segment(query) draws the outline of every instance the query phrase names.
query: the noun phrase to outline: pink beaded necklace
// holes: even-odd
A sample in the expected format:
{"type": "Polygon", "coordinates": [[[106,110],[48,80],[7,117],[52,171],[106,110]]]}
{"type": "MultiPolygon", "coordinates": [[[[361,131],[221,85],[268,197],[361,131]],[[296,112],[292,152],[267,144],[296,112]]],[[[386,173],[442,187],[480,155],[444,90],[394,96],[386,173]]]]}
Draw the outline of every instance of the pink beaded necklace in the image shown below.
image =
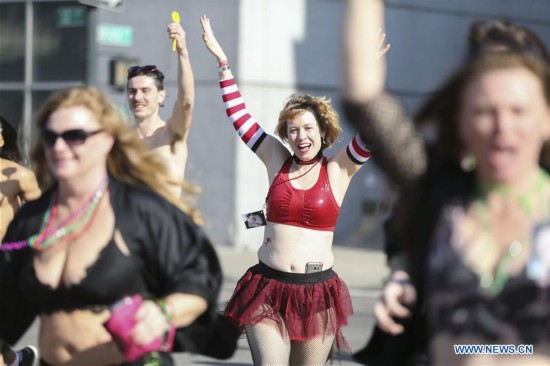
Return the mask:
{"type": "Polygon", "coordinates": [[[45,250],[51,247],[55,243],[59,244],[66,239],[74,237],[74,233],[86,228],[90,225],[92,220],[95,216],[96,207],[106,191],[108,186],[108,177],[106,174],[100,185],[94,193],[74,211],[69,215],[59,224],[51,227],[54,219],[57,213],[58,205],[58,190],[54,193],[48,209],[44,215],[40,231],[36,234],[25,240],[3,243],[0,247],[0,251],[7,251],[20,250],[28,246],[36,250],[45,250]]]}

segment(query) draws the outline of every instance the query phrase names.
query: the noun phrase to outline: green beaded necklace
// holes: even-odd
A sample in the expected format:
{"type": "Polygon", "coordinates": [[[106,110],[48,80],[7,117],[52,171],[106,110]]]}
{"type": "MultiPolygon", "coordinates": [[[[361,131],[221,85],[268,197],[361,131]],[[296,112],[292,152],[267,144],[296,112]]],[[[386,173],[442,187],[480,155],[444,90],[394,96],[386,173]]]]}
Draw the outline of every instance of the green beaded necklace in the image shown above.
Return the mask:
{"type": "Polygon", "coordinates": [[[80,207],[65,218],[62,222],[57,225],[53,226],[53,221],[57,214],[58,204],[58,192],[56,191],[53,196],[48,208],[44,215],[42,222],[40,231],[36,234],[25,240],[14,242],[2,243],[0,250],[5,251],[19,250],[29,246],[34,249],[42,251],[61,244],[74,237],[78,232],[86,229],[92,222],[96,212],[96,208],[99,202],[108,188],[108,177],[106,173],[100,185],[97,189],[80,207]]]}
{"type": "MultiPolygon", "coordinates": [[[[510,262],[520,254],[524,246],[522,242],[518,240],[514,240],[510,244],[500,260],[494,274],[489,271],[484,271],[480,276],[480,286],[490,294],[495,295],[501,292],[508,278],[508,269],[510,262]]],[[[485,184],[481,183],[478,188],[478,196],[475,203],[476,212],[482,219],[485,233],[491,232],[487,207],[485,200],[489,192],[496,192],[504,196],[510,195],[508,186],[500,184],[485,184]]],[[[519,196],[518,201],[523,212],[530,218],[532,218],[534,209],[534,202],[533,197],[540,197],[544,192],[544,188],[546,187],[549,175],[544,170],[540,169],[538,178],[533,191],[519,196]]],[[[526,238],[525,242],[529,241],[526,238]]]]}

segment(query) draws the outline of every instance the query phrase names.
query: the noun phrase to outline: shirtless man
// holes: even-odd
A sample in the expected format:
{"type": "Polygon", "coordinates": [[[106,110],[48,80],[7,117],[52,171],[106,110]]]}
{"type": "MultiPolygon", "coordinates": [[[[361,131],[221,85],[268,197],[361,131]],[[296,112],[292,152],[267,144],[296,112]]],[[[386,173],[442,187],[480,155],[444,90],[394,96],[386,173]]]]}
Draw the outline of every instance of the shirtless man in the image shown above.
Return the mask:
{"type": "Polygon", "coordinates": [[[30,169],[23,167],[20,163],[20,157],[16,143],[16,131],[4,118],[0,117],[0,240],[4,236],[8,225],[11,221],[15,213],[21,205],[22,201],[27,201],[35,199],[39,197],[41,193],[34,175],[30,169]]]}
{"type": "MultiPolygon", "coordinates": [[[[174,104],[171,117],[165,122],[160,118],[159,109],[163,105],[166,95],[163,83],[164,75],[155,65],[133,66],[128,69],[128,76],[127,93],[129,106],[135,122],[137,130],[141,138],[155,151],[163,156],[175,178],[183,180],[188,153],[187,139],[191,122],[195,94],[194,85],[194,79],[186,43],[185,32],[179,23],[172,23],[168,25],[167,31],[171,40],[176,40],[176,47],[178,59],[178,95],[174,104]]],[[[183,189],[179,186],[173,186],[173,193],[180,197],[183,189]]]]}

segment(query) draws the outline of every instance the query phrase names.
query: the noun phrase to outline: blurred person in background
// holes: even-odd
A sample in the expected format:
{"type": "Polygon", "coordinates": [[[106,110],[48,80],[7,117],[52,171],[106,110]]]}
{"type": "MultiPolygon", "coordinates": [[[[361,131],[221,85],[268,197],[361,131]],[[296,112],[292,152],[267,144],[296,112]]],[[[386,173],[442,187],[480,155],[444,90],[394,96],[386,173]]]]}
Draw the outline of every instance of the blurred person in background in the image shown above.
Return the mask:
{"type": "Polygon", "coordinates": [[[41,193],[36,180],[34,173],[23,165],[23,161],[17,145],[17,131],[8,123],[6,119],[0,116],[0,239],[4,236],[8,225],[11,221],[15,213],[24,201],[29,201],[38,198],[41,193]]]}
{"type": "MultiPolygon", "coordinates": [[[[17,145],[17,132],[7,121],[4,117],[0,116],[0,240],[4,236],[8,226],[17,211],[25,201],[30,201],[39,197],[41,192],[35,177],[34,173],[23,165],[23,160],[17,145]]],[[[23,366],[36,364],[39,358],[37,349],[33,346],[29,345],[17,351],[13,349],[5,342],[0,337],[0,364],[5,363],[10,366],[23,366]]]]}
{"type": "MultiPolygon", "coordinates": [[[[411,308],[425,310],[430,315],[427,334],[431,345],[431,362],[435,364],[489,363],[548,364],[547,351],[542,345],[548,340],[548,332],[541,327],[548,319],[548,304],[537,296],[547,292],[546,278],[549,264],[534,251],[543,239],[548,218],[548,178],[545,171],[550,165],[543,153],[548,137],[548,55],[541,41],[521,27],[502,21],[478,23],[471,28],[471,48],[476,50],[460,69],[419,113],[430,116],[437,132],[430,151],[420,150],[425,144],[400,106],[389,94],[383,92],[384,66],[372,53],[357,50],[359,45],[365,49],[374,41],[376,28],[381,26],[382,5],[375,2],[349,0],[346,34],[346,70],[345,107],[350,120],[358,127],[367,144],[383,162],[377,161],[400,187],[405,209],[393,223],[393,239],[404,238],[397,251],[406,260],[394,269],[382,298],[374,308],[380,329],[396,335],[405,330],[399,319],[411,317],[411,308]],[[535,356],[455,356],[452,344],[535,344],[535,356]]],[[[401,343],[408,352],[400,352],[373,338],[368,348],[355,356],[367,364],[416,363],[422,360],[404,360],[405,353],[421,349],[424,321],[413,318],[412,334],[401,343]]]]}

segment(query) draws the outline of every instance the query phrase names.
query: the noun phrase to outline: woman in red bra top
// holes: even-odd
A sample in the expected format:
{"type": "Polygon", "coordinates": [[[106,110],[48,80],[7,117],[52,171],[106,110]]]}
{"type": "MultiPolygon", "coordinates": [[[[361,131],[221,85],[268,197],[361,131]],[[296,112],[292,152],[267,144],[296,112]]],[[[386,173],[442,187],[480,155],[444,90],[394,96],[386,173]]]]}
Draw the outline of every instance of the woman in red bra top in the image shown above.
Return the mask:
{"type": "Polygon", "coordinates": [[[332,354],[333,346],[347,348],[340,331],[352,313],[351,299],[345,284],[332,269],[334,258],[332,251],[333,233],[342,201],[352,177],[370,157],[370,152],[357,134],[348,146],[341,149],[331,158],[323,157],[323,150],[331,146],[340,134],[338,117],[327,99],[301,94],[293,94],[280,114],[275,133],[290,146],[292,153],[276,138],[266,133],[248,112],[232,75],[226,55],[214,36],[209,19],[204,15],[201,20],[206,48],[217,58],[221,90],[227,115],[241,139],[265,164],[270,184],[266,197],[266,223],[263,243],[258,251],[259,263],[248,270],[238,283],[226,310],[226,315],[237,321],[246,332],[255,365],[322,365],[332,354]]]}

